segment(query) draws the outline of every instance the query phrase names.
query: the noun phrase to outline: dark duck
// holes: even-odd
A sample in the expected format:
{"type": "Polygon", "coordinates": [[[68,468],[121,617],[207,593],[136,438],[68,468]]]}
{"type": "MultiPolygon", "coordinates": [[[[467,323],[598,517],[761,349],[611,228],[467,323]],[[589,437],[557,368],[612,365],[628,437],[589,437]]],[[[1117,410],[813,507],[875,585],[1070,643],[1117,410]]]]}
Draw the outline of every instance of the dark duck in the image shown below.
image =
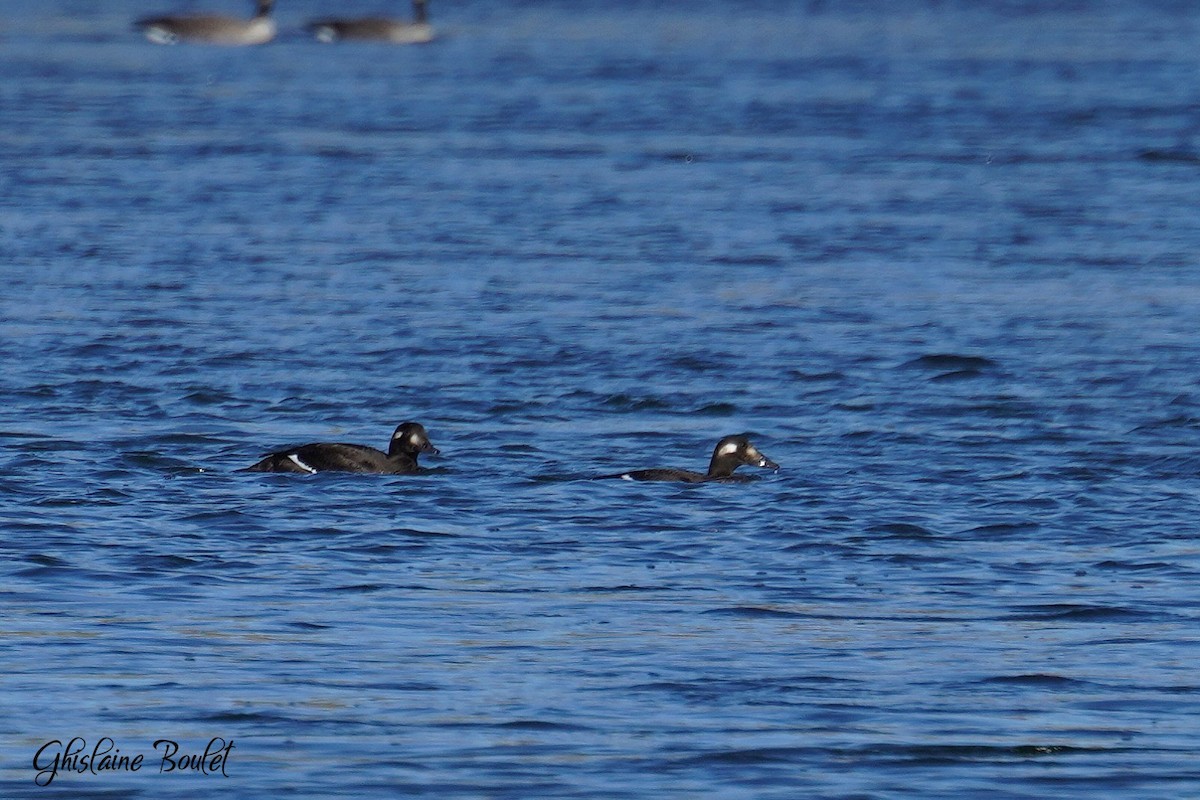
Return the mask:
{"type": "Polygon", "coordinates": [[[423,425],[413,422],[404,422],[397,427],[391,438],[387,453],[363,445],[338,443],[312,443],[273,452],[244,471],[300,473],[309,474],[326,471],[388,474],[411,474],[419,472],[418,458],[421,453],[436,454],[440,451],[431,444],[423,425]]]}
{"type": "Polygon", "coordinates": [[[693,483],[710,482],[723,482],[727,483],[752,481],[754,477],[733,474],[738,467],[747,465],[777,470],[780,466],[762,454],[751,442],[745,434],[727,436],[721,439],[715,447],[706,473],[673,468],[653,468],[600,476],[601,479],[614,478],[638,481],[669,481],[693,483]]]}

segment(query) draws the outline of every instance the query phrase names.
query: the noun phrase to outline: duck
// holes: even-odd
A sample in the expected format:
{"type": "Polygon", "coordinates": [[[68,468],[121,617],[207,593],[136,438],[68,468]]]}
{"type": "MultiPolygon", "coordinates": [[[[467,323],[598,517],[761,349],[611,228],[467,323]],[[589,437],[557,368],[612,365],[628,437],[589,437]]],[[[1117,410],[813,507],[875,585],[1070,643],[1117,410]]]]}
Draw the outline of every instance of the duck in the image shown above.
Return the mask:
{"type": "Polygon", "coordinates": [[[738,467],[747,465],[774,470],[779,470],[779,465],[767,457],[752,444],[746,434],[724,436],[715,447],[706,473],[674,468],[650,468],[600,476],[596,479],[610,479],[617,478],[633,481],[668,481],[692,483],[713,482],[732,483],[753,481],[755,477],[734,474],[738,467]]]}
{"type": "Polygon", "coordinates": [[[242,470],[253,472],[276,472],[310,474],[321,472],[341,472],[391,474],[413,474],[419,472],[418,457],[423,453],[435,455],[441,452],[430,442],[425,428],[417,422],[403,422],[394,430],[386,453],[367,446],[341,443],[311,443],[270,453],[257,463],[242,470]]]}
{"type": "Polygon", "coordinates": [[[373,41],[397,44],[415,44],[426,43],[434,39],[434,32],[428,21],[427,0],[413,0],[413,22],[381,17],[347,18],[335,18],[312,21],[306,25],[307,30],[319,41],[328,43],[343,40],[373,41]]]}
{"type": "Polygon", "coordinates": [[[257,0],[255,14],[248,19],[213,14],[191,15],[174,15],[144,18],[135,22],[134,27],[142,32],[149,41],[158,44],[173,44],[183,41],[227,45],[256,45],[271,41],[276,36],[276,25],[270,14],[275,0],[257,0]]]}

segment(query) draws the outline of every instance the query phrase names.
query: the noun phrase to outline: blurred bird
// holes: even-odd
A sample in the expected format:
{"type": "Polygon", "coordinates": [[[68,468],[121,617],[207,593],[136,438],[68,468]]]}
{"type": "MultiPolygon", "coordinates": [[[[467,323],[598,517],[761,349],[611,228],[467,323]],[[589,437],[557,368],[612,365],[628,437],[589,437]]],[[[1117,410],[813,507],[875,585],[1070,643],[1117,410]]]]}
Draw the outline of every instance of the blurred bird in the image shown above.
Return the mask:
{"type": "Polygon", "coordinates": [[[138,20],[135,25],[150,41],[159,44],[173,44],[183,41],[228,45],[250,45],[266,43],[274,38],[276,33],[276,25],[270,14],[275,0],[257,0],[256,14],[248,19],[219,15],[186,15],[151,17],[138,20]]]}
{"type": "Polygon", "coordinates": [[[334,18],[310,22],[306,27],[320,42],[332,42],[343,40],[373,41],[397,44],[416,44],[430,42],[434,37],[434,32],[428,21],[427,0],[413,0],[413,22],[380,17],[348,18],[334,18]]]}

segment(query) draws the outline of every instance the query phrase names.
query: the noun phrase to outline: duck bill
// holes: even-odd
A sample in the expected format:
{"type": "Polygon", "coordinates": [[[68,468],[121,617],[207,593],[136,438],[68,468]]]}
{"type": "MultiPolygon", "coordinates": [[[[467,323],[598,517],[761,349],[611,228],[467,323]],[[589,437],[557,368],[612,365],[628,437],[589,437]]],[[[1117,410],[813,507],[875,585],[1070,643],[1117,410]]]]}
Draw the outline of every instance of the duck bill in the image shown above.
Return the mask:
{"type": "Polygon", "coordinates": [[[779,465],[764,455],[756,462],[756,466],[769,469],[775,471],[779,471],[779,465]]]}
{"type": "Polygon", "coordinates": [[[429,454],[430,455],[440,455],[440,450],[432,445],[433,444],[427,441],[421,445],[420,452],[429,454]]]}

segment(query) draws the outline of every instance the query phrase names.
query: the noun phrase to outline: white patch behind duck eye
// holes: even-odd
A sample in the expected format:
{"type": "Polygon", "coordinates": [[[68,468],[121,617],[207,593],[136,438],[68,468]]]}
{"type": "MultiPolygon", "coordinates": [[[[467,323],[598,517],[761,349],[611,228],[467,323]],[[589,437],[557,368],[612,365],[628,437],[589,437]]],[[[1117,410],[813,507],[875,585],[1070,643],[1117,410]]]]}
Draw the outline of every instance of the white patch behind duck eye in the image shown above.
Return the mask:
{"type": "Polygon", "coordinates": [[[410,435],[409,440],[414,446],[420,447],[422,444],[422,438],[418,433],[414,433],[410,435]]]}
{"type": "Polygon", "coordinates": [[[301,460],[298,454],[292,453],[287,456],[289,460],[290,460],[303,470],[310,474],[314,474],[318,471],[301,460]]]}
{"type": "Polygon", "coordinates": [[[738,446],[736,443],[730,442],[719,448],[718,455],[730,455],[736,453],[738,450],[738,446]]]}

